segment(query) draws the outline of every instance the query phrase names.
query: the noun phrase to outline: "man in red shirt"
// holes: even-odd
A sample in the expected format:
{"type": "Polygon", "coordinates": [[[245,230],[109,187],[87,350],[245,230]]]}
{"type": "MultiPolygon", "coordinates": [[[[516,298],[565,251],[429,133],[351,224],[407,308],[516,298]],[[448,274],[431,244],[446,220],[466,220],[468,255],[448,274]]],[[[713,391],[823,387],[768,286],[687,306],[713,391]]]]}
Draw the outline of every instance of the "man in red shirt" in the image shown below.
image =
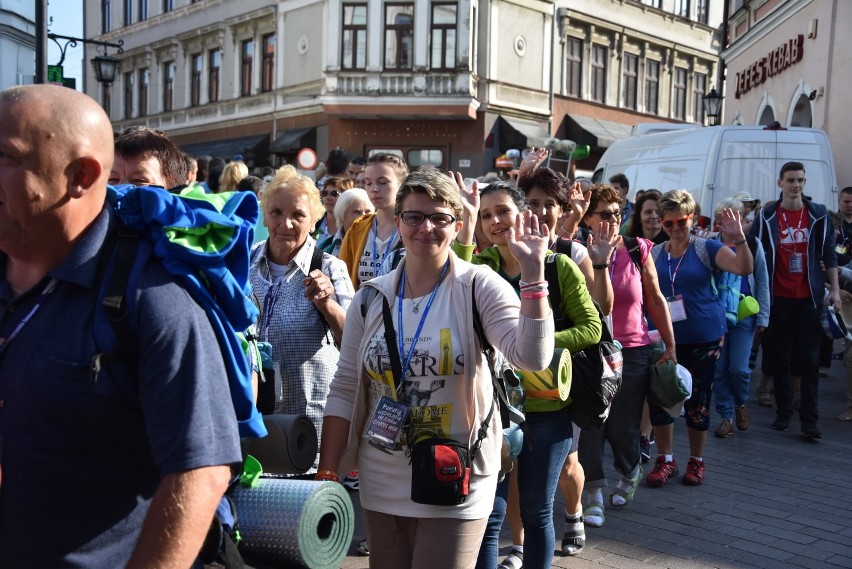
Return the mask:
{"type": "Polygon", "coordinates": [[[800,417],[802,433],[808,438],[819,439],[817,402],[818,398],[820,320],[826,288],[829,292],[828,302],[839,308],[841,304],[833,224],[824,205],[815,203],[803,197],[806,178],[803,163],[787,162],[781,167],[778,185],[781,189],[781,199],[766,205],[757,215],[750,232],[764,245],[771,283],[772,301],[765,358],[772,358],[775,369],[776,420],[770,425],[779,432],[788,430],[793,409],[790,371],[793,358],[800,362],[802,375],[800,417]]]}

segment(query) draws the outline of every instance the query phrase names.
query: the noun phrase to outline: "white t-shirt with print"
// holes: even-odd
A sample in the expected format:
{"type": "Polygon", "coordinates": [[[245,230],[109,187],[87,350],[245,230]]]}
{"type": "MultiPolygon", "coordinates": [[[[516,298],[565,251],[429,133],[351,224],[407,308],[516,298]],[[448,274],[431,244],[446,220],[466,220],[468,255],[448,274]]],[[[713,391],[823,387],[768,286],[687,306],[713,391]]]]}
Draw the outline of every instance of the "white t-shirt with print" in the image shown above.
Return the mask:
{"type": "Polygon", "coordinates": [[[393,251],[399,241],[399,234],[396,230],[385,240],[378,239],[375,232],[371,229],[366,239],[365,246],[359,261],[358,276],[359,282],[363,283],[379,275],[377,273],[376,267],[380,268],[378,272],[381,273],[381,268],[382,262],[389,253],[393,251]],[[377,259],[373,259],[374,242],[377,259]]]}

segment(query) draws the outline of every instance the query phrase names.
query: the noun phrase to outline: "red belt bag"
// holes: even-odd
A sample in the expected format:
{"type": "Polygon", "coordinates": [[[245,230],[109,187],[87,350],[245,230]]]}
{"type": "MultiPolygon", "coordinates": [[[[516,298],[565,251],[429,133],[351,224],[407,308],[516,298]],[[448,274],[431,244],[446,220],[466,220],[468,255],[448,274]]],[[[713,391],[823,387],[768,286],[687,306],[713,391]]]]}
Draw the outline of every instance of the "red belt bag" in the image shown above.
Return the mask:
{"type": "Polygon", "coordinates": [[[468,447],[452,439],[431,438],[420,441],[413,446],[411,454],[412,479],[411,492],[411,500],[417,503],[432,505],[458,505],[464,503],[469,493],[471,468],[470,461],[470,451],[468,447]]]}

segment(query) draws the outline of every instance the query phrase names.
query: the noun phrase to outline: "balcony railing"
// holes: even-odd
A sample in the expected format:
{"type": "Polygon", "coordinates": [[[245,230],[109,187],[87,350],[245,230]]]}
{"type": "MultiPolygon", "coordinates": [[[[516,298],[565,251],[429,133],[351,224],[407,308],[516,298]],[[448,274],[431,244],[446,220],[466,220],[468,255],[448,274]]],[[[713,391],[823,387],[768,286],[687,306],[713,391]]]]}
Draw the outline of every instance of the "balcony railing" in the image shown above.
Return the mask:
{"type": "Polygon", "coordinates": [[[452,96],[474,96],[473,83],[470,73],[378,72],[340,72],[338,73],[327,73],[326,88],[329,94],[353,96],[418,96],[429,95],[452,96]]]}

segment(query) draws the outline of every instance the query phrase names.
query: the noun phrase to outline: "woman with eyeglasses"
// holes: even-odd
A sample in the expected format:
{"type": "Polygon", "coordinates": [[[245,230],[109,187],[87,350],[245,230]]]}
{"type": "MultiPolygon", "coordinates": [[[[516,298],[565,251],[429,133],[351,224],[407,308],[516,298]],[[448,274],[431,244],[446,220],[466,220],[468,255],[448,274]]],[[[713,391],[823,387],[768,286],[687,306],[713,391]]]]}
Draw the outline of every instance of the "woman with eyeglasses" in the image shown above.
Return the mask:
{"type": "MultiPolygon", "coordinates": [[[[515,366],[541,369],[549,364],[553,349],[553,319],[544,294],[538,291],[518,297],[509,285],[490,270],[459,260],[450,248],[462,226],[463,206],[454,181],[434,169],[408,174],[397,193],[395,224],[408,253],[393,271],[364,283],[355,297],[343,335],[340,364],[328,397],[317,479],[334,480],[357,463],[360,470],[360,494],[370,546],[370,568],[377,569],[433,568],[473,568],[492,505],[500,467],[501,421],[495,407],[491,376],[473,325],[473,294],[487,340],[515,366]],[[438,506],[415,502],[411,498],[412,467],[407,453],[413,441],[431,437],[450,438],[475,447],[479,439],[481,445],[473,458],[467,499],[458,505],[438,506]],[[398,420],[384,439],[372,435],[377,405],[384,407],[400,402],[411,424],[400,430],[398,420]],[[484,438],[478,436],[484,422],[484,438]],[[393,444],[399,434],[400,445],[393,444]]],[[[504,238],[523,280],[533,283],[542,283],[549,230],[528,212],[521,216],[516,213],[504,238]]]]}
{"type": "MultiPolygon", "coordinates": [[[[510,556],[528,568],[550,568],[555,544],[552,516],[554,495],[561,472],[572,446],[573,434],[569,401],[538,399],[528,396],[525,405],[529,439],[518,457],[518,469],[500,482],[476,569],[494,569],[497,564],[499,533],[505,516],[510,476],[517,476],[519,504],[524,531],[524,546],[517,544],[510,556]]],[[[472,255],[473,223],[478,219],[487,236],[495,245],[472,256],[473,263],[487,265],[508,282],[522,298],[529,281],[523,276],[521,260],[515,257],[511,242],[516,217],[526,209],[524,194],[510,182],[494,182],[480,192],[476,187],[468,190],[460,183],[459,190],[466,198],[465,225],[459,236],[457,248],[465,256],[472,255]]],[[[601,323],[579,267],[565,255],[559,255],[555,260],[560,286],[563,313],[574,323],[572,327],[555,332],[556,347],[578,351],[600,340],[601,323]]],[[[546,247],[540,251],[542,262],[548,253],[546,247]]],[[[520,367],[525,370],[535,370],[530,367],[520,367]]]]}
{"type": "Polygon", "coordinates": [[[322,250],[328,239],[333,237],[338,231],[339,227],[334,214],[334,208],[340,195],[344,192],[354,187],[354,182],[348,178],[336,176],[327,178],[322,188],[319,192],[320,196],[325,212],[317,224],[315,232],[312,236],[317,240],[322,250]]]}
{"type": "Polygon", "coordinates": [[[324,253],[320,254],[320,269],[311,269],[316,243],[309,234],[323,210],[314,182],[288,165],[279,169],[261,197],[264,223],[270,233],[267,240],[254,246],[250,259],[249,274],[254,299],[260,311],[258,334],[261,340],[271,343],[275,375],[275,413],[306,414],[314,424],[321,440],[323,412],[329,387],[337,366],[339,354],[336,345],[340,342],[347,308],[354,294],[345,266],[340,260],[324,253]]]}
{"type": "Polygon", "coordinates": [[[365,190],[353,187],[340,195],[334,207],[334,217],[339,228],[336,233],[318,242],[318,247],[325,252],[335,256],[339,255],[341,245],[346,233],[357,219],[363,216],[374,212],[374,209],[365,190]]]}
{"type": "Polygon", "coordinates": [[[348,266],[350,277],[357,291],[363,282],[383,274],[382,263],[391,252],[402,245],[395,223],[394,211],[396,195],[402,181],[408,173],[407,165],[399,156],[389,153],[376,153],[368,158],[365,173],[364,186],[375,209],[375,213],[366,215],[356,221],[345,236],[341,246],[340,257],[348,266]]]}
{"type": "MultiPolygon", "coordinates": [[[[750,274],[753,269],[753,258],[742,229],[740,212],[728,209],[722,210],[717,217],[718,226],[730,239],[733,250],[718,241],[692,236],[696,204],[691,194],[685,190],[673,190],[664,194],[659,206],[663,229],[669,236],[669,241],[655,246],[652,251],[659,279],[660,290],[667,302],[677,344],[676,360],[692,374],[692,393],[684,405],[689,438],[690,456],[682,481],[686,485],[695,486],[703,484],[705,473],[704,452],[709,426],[709,414],[714,378],[722,341],[727,331],[725,311],[715,288],[714,271],[720,270],[742,276],[750,274]]],[[[673,430],[675,418],[659,407],[648,404],[659,454],[653,470],[646,478],[646,485],[659,488],[671,478],[679,475],[679,469],[673,455],[673,430]]]]}
{"type": "MultiPolygon", "coordinates": [[[[652,351],[645,311],[656,321],[667,350],[659,361],[675,360],[675,342],[665,300],[659,290],[656,269],[650,258],[651,242],[643,238],[618,236],[611,256],[595,261],[596,274],[609,275],[614,295],[611,323],[612,335],[622,346],[622,386],[612,402],[609,416],[602,429],[583,430],[580,438],[579,458],[586,475],[584,499],[584,522],[592,528],[605,525],[605,507],[625,507],[631,502],[642,475],[640,445],[640,426],[645,398],[649,388],[649,369],[652,351]],[[620,478],[604,497],[609,485],[604,472],[604,443],[609,443],[613,457],[613,465],[620,478]]],[[[621,195],[610,185],[595,185],[591,189],[583,222],[591,228],[605,223],[617,230],[621,221],[621,195]]]]}

